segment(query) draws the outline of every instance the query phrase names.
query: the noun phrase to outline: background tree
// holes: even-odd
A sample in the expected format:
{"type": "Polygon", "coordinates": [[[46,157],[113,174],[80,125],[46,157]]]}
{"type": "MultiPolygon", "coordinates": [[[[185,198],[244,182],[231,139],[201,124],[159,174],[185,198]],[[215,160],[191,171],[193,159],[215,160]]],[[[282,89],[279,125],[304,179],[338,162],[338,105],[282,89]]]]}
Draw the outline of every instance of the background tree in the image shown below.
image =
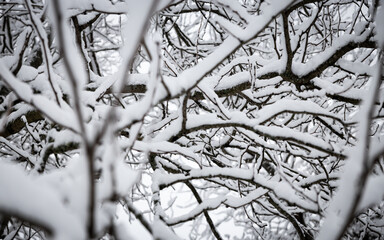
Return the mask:
{"type": "Polygon", "coordinates": [[[157,239],[383,239],[384,194],[383,93],[382,89],[384,32],[380,23],[384,22],[384,8],[381,1],[359,0],[264,0],[185,0],[137,1],[91,0],[77,1],[3,0],[0,4],[0,113],[0,234],[3,239],[140,239],[147,237],[157,239]]]}

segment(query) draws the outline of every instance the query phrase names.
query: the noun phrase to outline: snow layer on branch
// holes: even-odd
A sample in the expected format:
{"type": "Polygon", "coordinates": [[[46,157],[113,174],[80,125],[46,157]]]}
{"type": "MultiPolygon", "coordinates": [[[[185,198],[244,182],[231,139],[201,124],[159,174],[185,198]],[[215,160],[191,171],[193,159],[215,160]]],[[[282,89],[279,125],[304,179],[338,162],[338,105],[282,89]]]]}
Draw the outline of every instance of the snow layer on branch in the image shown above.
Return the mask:
{"type": "Polygon", "coordinates": [[[17,166],[11,165],[1,164],[0,169],[0,210],[10,214],[32,222],[50,230],[53,233],[54,239],[62,240],[69,239],[85,239],[84,225],[83,224],[78,217],[66,208],[62,200],[58,196],[55,190],[51,189],[48,185],[37,182],[35,178],[25,175],[25,172],[17,166]]]}
{"type": "Polygon", "coordinates": [[[25,82],[28,81],[30,81],[34,79],[38,76],[38,70],[33,67],[25,65],[22,65],[18,73],[17,74],[17,78],[25,82]]]}
{"type": "MultiPolygon", "coordinates": [[[[225,40],[215,51],[194,67],[186,70],[178,76],[178,81],[173,81],[171,85],[165,81],[166,84],[171,96],[176,96],[185,91],[194,87],[210,72],[234,51],[239,48],[242,43],[239,39],[242,36],[228,36],[225,40]]],[[[263,10],[264,14],[260,16],[255,17],[244,31],[244,35],[245,39],[241,39],[246,42],[250,40],[262,31],[269,22],[285,8],[293,2],[287,0],[283,1],[279,1],[271,0],[267,8],[263,10]]],[[[142,110],[142,103],[138,102],[137,104],[133,104],[127,107],[121,115],[121,120],[117,128],[120,129],[130,125],[134,121],[143,117],[146,112],[142,110]],[[131,116],[133,112],[136,116],[131,116]]],[[[156,91],[152,102],[156,103],[167,96],[168,92],[163,87],[159,87],[156,91]]],[[[124,76],[121,73],[120,76],[124,76]]]]}
{"type": "Polygon", "coordinates": [[[173,232],[172,232],[170,228],[164,224],[164,222],[158,219],[155,219],[152,224],[153,238],[156,239],[178,240],[180,240],[180,238],[173,232]]]}
{"type": "Polygon", "coordinates": [[[358,213],[368,207],[372,206],[381,202],[384,197],[384,190],[383,186],[384,182],[384,176],[378,176],[372,175],[374,176],[370,176],[367,182],[365,189],[364,189],[362,198],[357,209],[358,213]]]}
{"type": "Polygon", "coordinates": [[[324,79],[316,78],[312,80],[314,84],[315,85],[323,89],[326,93],[333,94],[337,94],[341,96],[356,99],[361,99],[367,94],[366,90],[362,89],[354,89],[356,88],[347,89],[337,84],[334,84],[329,81],[328,81],[324,79]]]}
{"type": "MultiPolygon", "coordinates": [[[[224,120],[217,118],[216,114],[197,115],[189,117],[186,125],[187,129],[191,129],[191,130],[204,128],[205,127],[224,127],[237,126],[254,132],[258,134],[272,139],[279,140],[283,140],[294,141],[324,152],[336,154],[336,155],[343,154],[341,149],[337,148],[328,143],[322,139],[320,139],[308,133],[300,132],[296,130],[286,127],[268,126],[259,125],[260,121],[257,119],[249,119],[244,112],[231,112],[230,116],[230,120],[224,120]]],[[[276,112],[270,110],[269,114],[273,115],[268,117],[276,116],[276,112]]],[[[327,113],[328,115],[332,116],[332,114],[327,113]]],[[[296,107],[292,107],[293,110],[296,107]]],[[[268,110],[265,111],[268,113],[268,110]]]]}
{"type": "Polygon", "coordinates": [[[334,40],[333,46],[326,49],[326,50],[318,54],[308,61],[309,62],[303,63],[297,62],[293,62],[292,67],[292,72],[299,76],[304,76],[308,74],[316,69],[322,64],[323,64],[334,55],[337,51],[351,43],[361,43],[367,40],[371,32],[369,29],[360,35],[352,34],[346,34],[334,40]]]}
{"type": "Polygon", "coordinates": [[[56,103],[42,95],[34,94],[32,88],[27,84],[14,77],[12,73],[5,66],[3,59],[0,59],[0,75],[8,85],[15,93],[19,98],[26,102],[30,104],[42,112],[49,118],[55,122],[72,130],[77,131],[78,129],[78,125],[75,120],[73,112],[68,106],[65,111],[56,104],[56,103]]]}
{"type": "Polygon", "coordinates": [[[384,30],[382,25],[384,22],[384,4],[381,0],[380,3],[380,5],[377,10],[376,19],[376,31],[377,33],[375,37],[378,44],[383,50],[384,46],[384,30]]]}
{"type": "MultiPolygon", "coordinates": [[[[376,98],[378,96],[381,83],[382,63],[380,60],[375,66],[375,76],[371,79],[371,83],[369,89],[359,112],[355,117],[359,124],[357,138],[360,141],[349,151],[348,160],[340,177],[340,181],[338,190],[329,207],[327,210],[327,214],[323,225],[318,237],[319,240],[330,240],[340,238],[347,227],[353,216],[357,213],[356,211],[361,201],[360,195],[360,191],[364,192],[371,170],[369,167],[372,163],[372,159],[369,159],[370,155],[369,151],[370,139],[370,132],[372,120],[372,109],[375,104],[376,98]]],[[[363,196],[363,199],[369,203],[374,199],[377,199],[377,195],[373,195],[371,200],[368,196],[363,196]]],[[[377,181],[373,180],[371,184],[376,185],[377,181]]]]}
{"type": "Polygon", "coordinates": [[[256,122],[262,123],[276,116],[281,113],[288,112],[293,112],[297,113],[310,114],[324,116],[341,121],[337,115],[330,112],[311,101],[283,99],[265,107],[257,112],[258,117],[256,122]]]}
{"type": "Polygon", "coordinates": [[[315,196],[314,192],[302,189],[301,189],[300,193],[305,193],[306,200],[301,196],[298,193],[289,183],[282,181],[279,177],[267,178],[259,174],[255,173],[251,170],[240,169],[234,168],[221,168],[209,167],[200,170],[196,169],[189,171],[188,176],[181,174],[166,175],[156,171],[153,177],[153,182],[158,184],[160,186],[168,186],[172,184],[186,180],[193,179],[206,178],[223,177],[233,179],[251,180],[265,188],[273,191],[276,196],[309,211],[314,212],[318,212],[318,207],[315,203],[315,196]],[[312,201],[308,201],[309,198],[312,201]]]}

